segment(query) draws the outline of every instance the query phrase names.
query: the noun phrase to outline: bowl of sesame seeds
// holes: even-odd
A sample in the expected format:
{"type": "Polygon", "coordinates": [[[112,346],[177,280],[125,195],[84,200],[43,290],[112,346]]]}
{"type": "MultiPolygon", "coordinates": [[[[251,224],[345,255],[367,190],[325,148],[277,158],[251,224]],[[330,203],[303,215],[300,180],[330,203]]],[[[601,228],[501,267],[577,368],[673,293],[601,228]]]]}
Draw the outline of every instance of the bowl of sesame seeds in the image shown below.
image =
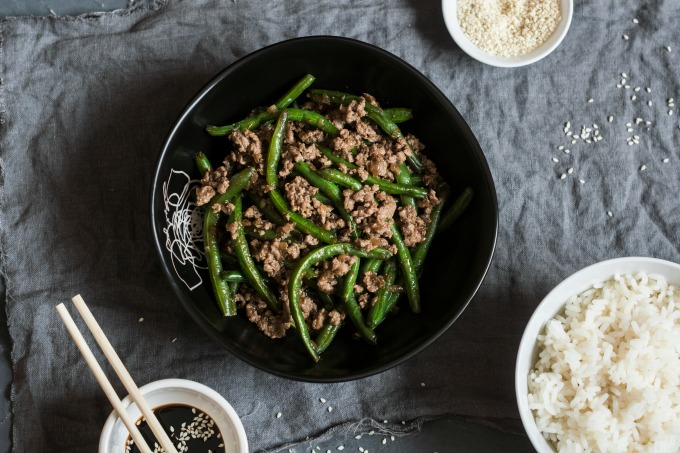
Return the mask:
{"type": "Polygon", "coordinates": [[[518,67],[533,63],[547,56],[559,45],[566,35],[571,22],[573,11],[573,0],[442,0],[442,6],[444,19],[449,32],[458,46],[471,57],[483,63],[499,67],[518,67]]]}
{"type": "MultiPolygon", "coordinates": [[[[205,385],[193,381],[181,379],[166,379],[148,383],[139,389],[180,453],[204,452],[223,453],[248,453],[248,444],[244,428],[237,414],[229,403],[219,394],[205,385]]],[[[136,453],[140,451],[131,438],[123,423],[114,410],[106,421],[100,438],[99,453],[136,453]]],[[[157,443],[138,407],[129,396],[122,401],[132,419],[137,420],[136,423],[149,446],[155,452],[164,451],[157,443]]]]}

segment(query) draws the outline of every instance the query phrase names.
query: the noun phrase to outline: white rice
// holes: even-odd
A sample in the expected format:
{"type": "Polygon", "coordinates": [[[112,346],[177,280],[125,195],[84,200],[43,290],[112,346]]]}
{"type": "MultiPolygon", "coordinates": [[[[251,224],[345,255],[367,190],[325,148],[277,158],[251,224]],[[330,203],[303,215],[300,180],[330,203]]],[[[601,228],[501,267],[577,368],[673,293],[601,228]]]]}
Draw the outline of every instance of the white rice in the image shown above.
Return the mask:
{"type": "Polygon", "coordinates": [[[539,358],[528,379],[529,407],[533,412],[539,431],[561,452],[648,452],[671,453],[680,452],[680,291],[659,275],[640,273],[633,275],[617,275],[611,280],[598,284],[567,301],[565,310],[546,323],[545,334],[538,336],[539,358]]]}

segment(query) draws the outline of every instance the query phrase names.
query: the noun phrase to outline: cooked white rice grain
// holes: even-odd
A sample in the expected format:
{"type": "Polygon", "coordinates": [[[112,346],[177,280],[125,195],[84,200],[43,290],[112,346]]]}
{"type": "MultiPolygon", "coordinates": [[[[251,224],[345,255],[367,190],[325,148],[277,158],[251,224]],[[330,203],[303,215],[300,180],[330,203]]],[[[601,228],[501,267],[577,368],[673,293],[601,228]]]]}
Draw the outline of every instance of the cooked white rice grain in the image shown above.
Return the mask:
{"type": "Polygon", "coordinates": [[[595,284],[589,289],[567,301],[564,310],[546,323],[544,331],[538,337],[539,357],[528,379],[528,401],[539,429],[547,440],[554,444],[559,452],[680,452],[680,313],[676,286],[667,284],[663,276],[641,272],[634,275],[616,275],[608,281],[595,284]]]}

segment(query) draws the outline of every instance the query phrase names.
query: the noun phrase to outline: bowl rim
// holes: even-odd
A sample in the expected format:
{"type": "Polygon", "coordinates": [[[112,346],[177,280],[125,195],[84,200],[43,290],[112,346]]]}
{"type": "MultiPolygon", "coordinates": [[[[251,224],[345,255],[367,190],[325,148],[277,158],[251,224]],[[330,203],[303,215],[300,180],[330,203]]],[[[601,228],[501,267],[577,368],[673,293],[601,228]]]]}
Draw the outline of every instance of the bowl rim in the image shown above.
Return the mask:
{"type": "Polygon", "coordinates": [[[513,57],[503,57],[491,54],[483,50],[469,40],[460,27],[457,18],[457,0],[442,0],[442,11],[445,23],[450,35],[456,43],[466,54],[480,62],[497,67],[509,68],[525,66],[536,62],[546,57],[556,49],[566,36],[572,21],[574,7],[573,0],[558,0],[562,9],[566,8],[566,14],[563,13],[560,21],[555,31],[546,41],[537,48],[525,54],[513,57]]]}
{"type": "MultiPolygon", "coordinates": [[[[240,418],[229,402],[221,395],[211,388],[198,382],[186,379],[171,378],[150,382],[139,388],[143,396],[159,390],[176,389],[189,390],[200,394],[216,404],[223,410],[229,420],[232,424],[241,448],[238,453],[244,453],[248,451],[248,443],[245,429],[240,418]]],[[[98,453],[106,452],[111,453],[109,446],[113,435],[113,428],[119,417],[114,409],[107,418],[103,426],[98,447],[98,453]]],[[[130,395],[128,395],[122,400],[122,404],[126,409],[134,403],[130,395]]]]}
{"type": "Polygon", "coordinates": [[[331,383],[346,382],[378,374],[406,361],[426,348],[447,331],[464,311],[477,293],[489,270],[496,248],[498,232],[499,216],[498,200],[494,182],[488,162],[478,141],[464,118],[443,92],[417,69],[399,57],[377,46],[355,39],[329,35],[316,35],[290,39],[271,44],[238,59],[220,71],[201,88],[191,99],[174,122],[164,141],[156,161],[151,183],[150,205],[151,229],[154,245],[164,274],[174,292],[192,319],[200,326],[202,331],[240,360],[258,369],[277,376],[301,382],[320,383],[331,383]],[[352,372],[342,376],[313,376],[269,369],[241,353],[213,329],[207,321],[197,312],[190,298],[185,296],[164,258],[164,252],[161,239],[158,234],[159,226],[154,214],[154,208],[157,202],[157,188],[162,180],[160,172],[161,162],[170,149],[171,143],[186,118],[211,90],[226,77],[263,53],[270,52],[276,48],[309,41],[330,42],[354,46],[378,54],[403,68],[414,75],[460,123],[461,131],[471,139],[470,145],[473,149],[473,158],[482,170],[483,182],[489,192],[493,217],[492,238],[486,257],[482,261],[482,271],[476,284],[471,289],[470,295],[461,306],[459,311],[445,324],[417,346],[405,354],[378,367],[352,372]]]}
{"type": "Polygon", "coordinates": [[[526,370],[524,365],[529,360],[533,361],[533,356],[536,344],[536,337],[542,330],[547,320],[562,310],[568,298],[585,290],[598,281],[610,278],[616,273],[643,272],[662,275],[667,278],[672,274],[677,274],[678,283],[680,283],[680,264],[659,258],[636,256],[629,256],[610,259],[592,264],[575,272],[555,286],[542,300],[532,314],[524,330],[517,353],[515,368],[515,397],[521,420],[528,437],[535,449],[540,453],[554,453],[555,449],[543,436],[536,424],[534,416],[528,405],[527,375],[533,364],[526,370]],[[546,317],[546,310],[553,314],[546,317]],[[648,270],[653,267],[657,267],[654,271],[648,270]]]}

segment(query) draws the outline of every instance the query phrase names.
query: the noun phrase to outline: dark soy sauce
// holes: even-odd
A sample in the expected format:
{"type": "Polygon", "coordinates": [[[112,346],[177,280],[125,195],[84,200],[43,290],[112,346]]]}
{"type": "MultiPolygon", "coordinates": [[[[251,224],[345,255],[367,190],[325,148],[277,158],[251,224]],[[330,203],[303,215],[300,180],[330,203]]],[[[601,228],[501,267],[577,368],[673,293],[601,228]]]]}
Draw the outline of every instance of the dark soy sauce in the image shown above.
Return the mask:
{"type": "MultiPolygon", "coordinates": [[[[212,418],[199,410],[191,406],[175,404],[154,407],[153,412],[179,452],[194,453],[225,453],[225,448],[220,431],[212,418]]],[[[156,439],[143,416],[136,423],[144,439],[153,451],[158,453],[164,451],[156,439]]],[[[139,449],[129,435],[125,445],[125,453],[140,453],[139,449]]]]}

